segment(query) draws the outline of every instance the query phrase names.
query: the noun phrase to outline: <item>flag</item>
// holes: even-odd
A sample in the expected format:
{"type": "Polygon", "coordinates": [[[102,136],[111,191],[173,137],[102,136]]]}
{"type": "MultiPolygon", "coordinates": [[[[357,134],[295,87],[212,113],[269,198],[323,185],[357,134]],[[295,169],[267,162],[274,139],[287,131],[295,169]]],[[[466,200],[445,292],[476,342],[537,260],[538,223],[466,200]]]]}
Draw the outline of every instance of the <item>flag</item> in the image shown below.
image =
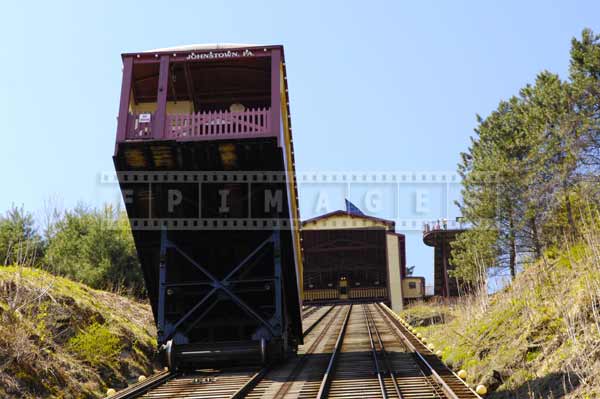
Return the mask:
{"type": "Polygon", "coordinates": [[[351,202],[349,200],[345,199],[346,211],[349,214],[351,214],[359,216],[365,216],[365,214],[355,205],[351,202]]]}

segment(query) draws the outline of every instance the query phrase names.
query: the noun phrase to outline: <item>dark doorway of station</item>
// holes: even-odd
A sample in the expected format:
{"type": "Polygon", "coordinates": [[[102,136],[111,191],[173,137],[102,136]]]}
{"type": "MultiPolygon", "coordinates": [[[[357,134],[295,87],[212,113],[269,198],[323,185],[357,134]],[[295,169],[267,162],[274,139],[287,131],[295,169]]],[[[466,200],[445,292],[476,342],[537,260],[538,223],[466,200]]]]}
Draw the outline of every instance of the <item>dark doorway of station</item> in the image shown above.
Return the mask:
{"type": "Polygon", "coordinates": [[[349,298],[348,293],[348,282],[346,277],[345,276],[341,276],[339,280],[339,285],[338,283],[339,291],[339,299],[342,300],[346,300],[349,298]]]}

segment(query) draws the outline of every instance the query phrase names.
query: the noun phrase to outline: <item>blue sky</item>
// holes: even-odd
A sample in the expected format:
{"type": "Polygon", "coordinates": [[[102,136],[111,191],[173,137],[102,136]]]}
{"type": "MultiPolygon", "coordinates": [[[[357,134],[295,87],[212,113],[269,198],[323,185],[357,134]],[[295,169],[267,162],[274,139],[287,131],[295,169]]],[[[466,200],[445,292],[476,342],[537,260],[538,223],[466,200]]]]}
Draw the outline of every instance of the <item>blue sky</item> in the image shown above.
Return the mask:
{"type": "MultiPolygon", "coordinates": [[[[111,171],[121,73],[120,53],[189,43],[236,42],[285,45],[298,171],[419,172],[452,172],[469,142],[477,113],[484,115],[545,69],[567,76],[570,39],[587,26],[599,32],[600,3],[591,1],[470,1],[437,2],[375,1],[308,1],[294,2],[240,1],[136,2],[132,1],[78,2],[8,2],[4,3],[0,19],[0,34],[3,39],[0,63],[0,102],[2,142],[0,211],[16,203],[32,211],[41,211],[44,201],[51,197],[68,209],[80,201],[93,205],[118,200],[113,189],[99,184],[99,173],[111,171]]],[[[432,251],[421,243],[419,231],[408,232],[408,265],[417,264],[416,273],[426,276],[431,285],[432,251]]],[[[315,216],[314,196],[309,185],[300,189],[302,218],[315,216]]],[[[396,201],[411,214],[417,187],[407,186],[396,201]]],[[[352,189],[351,199],[363,207],[364,188],[352,189]]],[[[343,196],[337,195],[331,187],[331,208],[343,207],[343,196]]],[[[437,219],[442,211],[433,205],[424,216],[437,219]]],[[[430,203],[439,203],[441,191],[429,191],[430,203]]]]}

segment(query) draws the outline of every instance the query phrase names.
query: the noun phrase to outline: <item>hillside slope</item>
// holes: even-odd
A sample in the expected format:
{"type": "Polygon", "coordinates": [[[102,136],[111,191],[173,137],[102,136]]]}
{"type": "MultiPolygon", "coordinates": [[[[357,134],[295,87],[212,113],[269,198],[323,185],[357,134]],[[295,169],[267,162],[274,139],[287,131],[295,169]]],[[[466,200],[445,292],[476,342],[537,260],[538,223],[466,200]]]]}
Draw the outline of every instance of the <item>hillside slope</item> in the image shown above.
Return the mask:
{"type": "Polygon", "coordinates": [[[600,398],[600,332],[600,234],[586,234],[586,241],[559,251],[547,251],[545,259],[526,268],[508,288],[491,296],[463,299],[452,305],[436,304],[423,304],[410,307],[401,314],[430,342],[443,351],[443,359],[457,370],[464,369],[468,372],[468,382],[473,385],[483,383],[494,391],[487,398],[600,398]]]}
{"type": "Polygon", "coordinates": [[[102,396],[108,387],[122,387],[141,374],[152,373],[151,363],[155,345],[152,315],[149,306],[118,295],[96,290],[64,278],[57,277],[38,269],[10,267],[0,267],[0,398],[94,398],[102,396]]]}

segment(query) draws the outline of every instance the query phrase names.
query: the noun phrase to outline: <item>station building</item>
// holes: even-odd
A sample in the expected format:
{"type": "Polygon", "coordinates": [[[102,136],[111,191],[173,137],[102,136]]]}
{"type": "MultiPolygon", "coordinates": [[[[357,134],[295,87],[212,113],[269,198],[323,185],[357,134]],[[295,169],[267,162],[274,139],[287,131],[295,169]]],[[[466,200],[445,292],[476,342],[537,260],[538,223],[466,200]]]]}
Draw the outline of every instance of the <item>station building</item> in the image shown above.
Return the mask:
{"type": "MultiPolygon", "coordinates": [[[[402,279],[406,277],[406,261],[405,236],[395,232],[395,222],[366,215],[356,209],[338,210],[302,222],[302,239],[304,259],[304,303],[368,302],[383,301],[390,305],[394,311],[402,310],[404,300],[402,279]]],[[[407,288],[414,294],[418,289],[407,288]]]]}
{"type": "Polygon", "coordinates": [[[422,300],[425,296],[425,278],[418,276],[402,276],[402,285],[403,299],[405,304],[413,301],[422,300]]]}

